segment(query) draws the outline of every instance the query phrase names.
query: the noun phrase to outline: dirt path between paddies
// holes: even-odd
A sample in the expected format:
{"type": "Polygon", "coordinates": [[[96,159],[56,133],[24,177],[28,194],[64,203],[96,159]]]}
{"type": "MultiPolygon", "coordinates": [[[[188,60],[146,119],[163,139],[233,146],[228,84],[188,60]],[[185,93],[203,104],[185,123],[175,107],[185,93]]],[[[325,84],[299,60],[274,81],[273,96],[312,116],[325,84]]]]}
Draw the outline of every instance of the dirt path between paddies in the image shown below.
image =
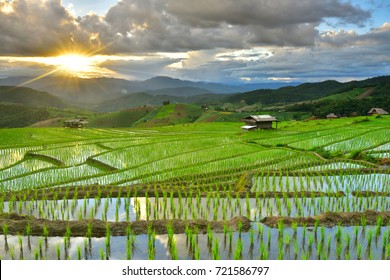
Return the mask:
{"type": "Polygon", "coordinates": [[[374,90],[375,89],[371,88],[366,91],[357,96],[356,97],[357,100],[360,100],[365,98],[371,95],[374,91],[374,90]]]}
{"type": "Polygon", "coordinates": [[[32,127],[50,127],[54,126],[57,127],[61,127],[63,125],[62,122],[62,120],[65,118],[56,117],[58,118],[52,118],[41,121],[39,121],[29,126],[32,127]]]}
{"type": "Polygon", "coordinates": [[[242,231],[248,231],[251,226],[251,222],[248,218],[241,216],[225,221],[209,221],[201,219],[197,220],[183,220],[179,219],[163,220],[152,220],[148,221],[142,220],[131,222],[107,222],[100,220],[92,219],[77,221],[54,220],[38,219],[32,216],[20,215],[13,213],[5,214],[0,214],[0,230],[4,235],[4,223],[8,229],[8,234],[15,235],[26,235],[26,229],[29,224],[30,230],[30,235],[35,236],[44,236],[44,226],[47,230],[47,236],[64,236],[69,228],[71,236],[87,236],[88,227],[92,226],[91,237],[102,237],[106,236],[108,224],[111,235],[116,236],[126,236],[129,225],[132,233],[136,235],[143,234],[147,234],[149,226],[158,234],[166,234],[168,224],[173,228],[174,233],[185,233],[187,227],[190,229],[198,229],[199,233],[206,233],[208,227],[215,232],[223,232],[225,226],[234,231],[238,231],[240,227],[242,231]]]}
{"type": "Polygon", "coordinates": [[[270,227],[277,228],[279,223],[283,222],[284,227],[291,227],[293,223],[297,223],[299,227],[304,225],[309,226],[315,226],[316,224],[320,226],[331,227],[339,225],[344,226],[361,226],[362,224],[371,225],[377,225],[378,218],[382,221],[382,225],[387,225],[390,221],[390,211],[379,212],[377,211],[368,210],[364,212],[329,212],[321,214],[316,216],[304,217],[285,217],[279,216],[269,217],[265,217],[261,222],[266,225],[270,227]]]}

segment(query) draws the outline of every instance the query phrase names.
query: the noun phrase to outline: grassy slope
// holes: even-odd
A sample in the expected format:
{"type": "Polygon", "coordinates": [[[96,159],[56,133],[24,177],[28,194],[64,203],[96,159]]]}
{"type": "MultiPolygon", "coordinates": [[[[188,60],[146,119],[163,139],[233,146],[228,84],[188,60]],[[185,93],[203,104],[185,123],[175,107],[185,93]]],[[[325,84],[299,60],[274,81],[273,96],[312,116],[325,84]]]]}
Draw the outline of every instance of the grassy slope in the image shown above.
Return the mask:
{"type": "Polygon", "coordinates": [[[278,103],[282,104],[287,103],[297,102],[305,100],[310,100],[323,97],[343,88],[345,85],[341,83],[334,81],[326,81],[319,83],[308,83],[304,84],[294,87],[284,87],[277,90],[258,90],[235,95],[225,98],[225,102],[231,103],[235,103],[239,102],[243,100],[248,104],[261,103],[266,105],[278,103]]]}
{"type": "Polygon", "coordinates": [[[45,107],[54,107],[63,108],[67,106],[65,103],[58,98],[46,92],[38,91],[28,88],[24,87],[20,87],[0,86],[0,103],[6,103],[19,104],[28,106],[45,107]]]}
{"type": "Polygon", "coordinates": [[[333,101],[342,100],[354,99],[356,98],[363,93],[371,89],[369,88],[354,88],[354,89],[346,91],[341,93],[335,94],[321,98],[315,101],[322,101],[329,100],[333,101]]]}
{"type": "Polygon", "coordinates": [[[340,98],[343,100],[349,97],[357,97],[359,91],[364,92],[364,89],[368,90],[368,88],[379,88],[390,83],[390,76],[384,76],[360,81],[353,81],[345,83],[340,83],[336,81],[327,81],[316,83],[307,83],[296,86],[285,87],[275,90],[257,90],[228,96],[222,101],[226,103],[237,103],[245,101],[245,103],[249,105],[257,103],[260,103],[267,106],[272,105],[277,105],[290,104],[304,101],[317,100],[323,98],[326,100],[336,100],[340,98]]]}
{"type": "Polygon", "coordinates": [[[89,126],[92,127],[129,127],[133,125],[137,121],[142,118],[149,113],[155,109],[152,107],[141,107],[137,108],[133,108],[117,112],[109,113],[101,115],[96,116],[89,119],[89,126]]]}
{"type": "Polygon", "coordinates": [[[144,117],[137,121],[133,126],[144,127],[148,127],[179,124],[193,122],[197,119],[202,115],[202,110],[200,106],[188,104],[171,104],[162,106],[155,110],[150,112],[144,117]]]}
{"type": "MultiPolygon", "coordinates": [[[[381,84],[371,85],[366,81],[364,81],[358,84],[351,84],[347,90],[338,92],[325,98],[317,100],[313,100],[313,102],[304,102],[286,107],[286,110],[304,112],[311,112],[312,115],[320,117],[324,117],[331,112],[341,116],[366,115],[369,110],[373,107],[379,107],[390,111],[390,81],[383,78],[384,80],[381,84]]],[[[378,78],[373,81],[381,81],[383,80],[378,78]]]]}
{"type": "Polygon", "coordinates": [[[51,116],[47,109],[43,108],[38,108],[27,106],[12,104],[0,104],[0,127],[4,128],[5,127],[23,127],[28,126],[36,122],[44,120],[50,118],[51,116]]]}

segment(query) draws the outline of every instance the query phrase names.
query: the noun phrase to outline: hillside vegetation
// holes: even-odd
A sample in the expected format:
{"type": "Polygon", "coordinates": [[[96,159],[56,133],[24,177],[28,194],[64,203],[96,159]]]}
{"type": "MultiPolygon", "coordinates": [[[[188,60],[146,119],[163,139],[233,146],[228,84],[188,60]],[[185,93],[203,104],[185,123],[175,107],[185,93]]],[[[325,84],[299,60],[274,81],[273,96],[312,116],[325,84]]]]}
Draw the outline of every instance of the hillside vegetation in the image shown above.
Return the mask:
{"type": "Polygon", "coordinates": [[[324,117],[331,112],[335,113],[336,115],[343,116],[366,115],[370,108],[375,107],[379,107],[389,111],[390,107],[390,81],[386,81],[386,82],[370,88],[355,88],[348,91],[330,96],[324,99],[317,100],[287,107],[286,110],[293,111],[303,111],[310,112],[313,116],[324,117]],[[369,95],[364,96],[363,93],[369,91],[369,95]],[[356,96],[347,96],[352,94],[356,96]],[[360,98],[361,95],[365,98],[360,98]]]}
{"type": "Polygon", "coordinates": [[[196,120],[203,114],[202,110],[200,106],[188,104],[167,104],[156,109],[152,111],[142,118],[135,123],[134,126],[143,127],[148,127],[170,125],[181,124],[194,122],[196,120]]]}
{"type": "Polygon", "coordinates": [[[28,106],[45,107],[54,107],[63,108],[67,106],[67,104],[58,98],[46,92],[39,91],[31,89],[32,88],[22,87],[0,86],[0,103],[7,103],[20,104],[28,106]]]}
{"type": "Polygon", "coordinates": [[[259,103],[265,106],[273,105],[277,105],[281,106],[299,102],[310,101],[326,101],[338,99],[353,99],[366,90],[372,88],[374,92],[372,96],[376,97],[383,96],[390,83],[390,76],[385,76],[359,81],[353,81],[345,83],[341,83],[336,81],[327,81],[316,83],[307,83],[296,86],[285,87],[275,90],[258,90],[229,96],[222,100],[224,102],[233,103],[244,102],[249,105],[259,103]]]}
{"type": "Polygon", "coordinates": [[[301,120],[314,116],[322,118],[331,113],[341,116],[352,116],[365,115],[373,107],[379,107],[390,111],[390,77],[378,77],[371,79],[341,83],[334,81],[328,81],[317,83],[308,83],[297,86],[284,87],[276,90],[259,90],[243,93],[227,95],[207,93],[207,91],[194,88],[184,87],[170,88],[145,92],[125,94],[119,98],[114,94],[111,99],[85,110],[79,108],[69,109],[66,103],[48,93],[22,87],[0,87],[0,103],[4,108],[2,113],[4,117],[0,123],[0,127],[16,127],[27,126],[40,121],[39,126],[62,124],[61,118],[70,118],[87,117],[91,127],[115,127],[144,126],[148,127],[197,122],[219,122],[238,121],[244,116],[251,114],[271,114],[276,116],[281,120],[287,120],[292,119],[301,120]],[[57,118],[59,122],[40,122],[44,120],[57,118]],[[171,93],[176,96],[167,95],[171,93]],[[42,107],[47,108],[46,112],[42,107]]]}
{"type": "Polygon", "coordinates": [[[131,108],[117,112],[109,113],[98,115],[89,119],[89,126],[92,127],[130,127],[136,122],[155,109],[156,108],[146,106],[145,107],[131,108]]]}
{"type": "Polygon", "coordinates": [[[25,127],[35,123],[36,122],[44,120],[50,118],[50,113],[44,108],[35,108],[21,105],[7,104],[0,104],[0,128],[23,127],[25,127]]]}

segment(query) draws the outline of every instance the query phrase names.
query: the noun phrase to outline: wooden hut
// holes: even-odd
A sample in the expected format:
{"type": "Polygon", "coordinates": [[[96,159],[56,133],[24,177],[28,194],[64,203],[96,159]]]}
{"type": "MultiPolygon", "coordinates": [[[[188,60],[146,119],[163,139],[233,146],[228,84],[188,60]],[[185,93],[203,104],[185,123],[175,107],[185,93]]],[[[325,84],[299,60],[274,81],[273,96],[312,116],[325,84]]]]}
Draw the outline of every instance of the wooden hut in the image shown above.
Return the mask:
{"type": "Polygon", "coordinates": [[[72,119],[64,121],[64,127],[73,128],[85,128],[87,126],[88,122],[83,119],[72,119]]]}
{"type": "Polygon", "coordinates": [[[277,123],[275,128],[277,129],[277,124],[278,120],[277,118],[270,115],[251,115],[247,117],[240,120],[243,121],[247,125],[240,127],[245,130],[266,129],[272,129],[273,127],[273,122],[277,123]]]}
{"type": "Polygon", "coordinates": [[[383,109],[381,108],[371,108],[371,109],[368,113],[368,115],[388,115],[389,113],[383,109]]]}
{"type": "Polygon", "coordinates": [[[339,117],[333,113],[331,113],[327,115],[326,118],[329,119],[335,119],[339,117]]]}

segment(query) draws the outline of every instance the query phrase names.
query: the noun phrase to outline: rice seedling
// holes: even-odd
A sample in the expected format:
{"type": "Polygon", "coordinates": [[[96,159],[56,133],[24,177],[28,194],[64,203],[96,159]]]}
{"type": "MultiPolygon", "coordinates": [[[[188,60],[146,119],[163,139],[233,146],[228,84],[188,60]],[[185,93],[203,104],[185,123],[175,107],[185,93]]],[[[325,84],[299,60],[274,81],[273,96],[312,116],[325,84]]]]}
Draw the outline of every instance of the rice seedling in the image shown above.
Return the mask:
{"type": "Polygon", "coordinates": [[[77,256],[78,260],[81,260],[82,256],[81,250],[81,246],[79,244],[77,247],[77,256]]]}
{"type": "Polygon", "coordinates": [[[369,230],[367,236],[366,235],[367,246],[368,250],[371,248],[373,235],[373,231],[371,230],[369,230]]]}
{"type": "Polygon", "coordinates": [[[228,234],[229,243],[229,247],[232,247],[233,233],[232,229],[229,229],[228,234]]]}
{"type": "Polygon", "coordinates": [[[212,257],[213,260],[220,260],[219,250],[219,246],[218,239],[215,239],[213,242],[212,257]]]}
{"type": "Polygon", "coordinates": [[[208,224],[207,229],[207,245],[209,248],[212,247],[213,237],[213,231],[211,229],[210,224],[208,224]]]}
{"type": "Polygon", "coordinates": [[[3,223],[2,229],[5,240],[7,240],[8,229],[8,225],[5,223],[3,223]]]}
{"type": "Polygon", "coordinates": [[[342,236],[342,232],[340,224],[338,224],[337,227],[337,231],[335,235],[336,239],[336,240],[339,244],[341,241],[342,236]]]}
{"type": "Polygon", "coordinates": [[[24,259],[23,246],[23,240],[22,236],[18,234],[17,239],[18,237],[18,243],[19,247],[20,255],[19,259],[22,260],[24,259]]]}
{"type": "Polygon", "coordinates": [[[15,260],[15,249],[13,245],[11,245],[9,249],[9,253],[11,260],[15,260]]]}
{"type": "Polygon", "coordinates": [[[39,238],[38,240],[39,256],[40,259],[43,259],[43,242],[42,238],[39,238]]]}
{"type": "Polygon", "coordinates": [[[45,224],[43,227],[43,235],[45,239],[46,243],[47,241],[47,237],[48,239],[49,233],[48,229],[45,224]]]}
{"type": "Polygon", "coordinates": [[[308,242],[307,243],[309,248],[311,248],[313,244],[314,240],[314,235],[311,235],[311,233],[308,237],[308,242]]]}
{"type": "Polygon", "coordinates": [[[26,226],[26,234],[28,238],[29,239],[30,239],[31,229],[30,223],[29,222],[26,226]]]}
{"type": "Polygon", "coordinates": [[[234,253],[234,258],[235,260],[239,260],[242,259],[242,254],[243,246],[241,238],[240,237],[237,241],[234,253]]]}
{"type": "Polygon", "coordinates": [[[69,247],[70,246],[71,234],[71,230],[69,226],[68,227],[67,225],[66,230],[64,237],[64,245],[65,247],[69,247]]]}
{"type": "Polygon", "coordinates": [[[278,223],[278,229],[279,237],[283,239],[284,229],[284,224],[283,220],[279,220],[278,223]]]}
{"type": "Polygon", "coordinates": [[[132,243],[132,239],[130,237],[128,240],[127,238],[126,247],[126,256],[127,260],[131,260],[132,256],[132,247],[133,247],[132,243]]]}
{"type": "Polygon", "coordinates": [[[56,252],[57,260],[60,260],[61,258],[61,251],[60,244],[57,243],[56,246],[56,252]]]}
{"type": "Polygon", "coordinates": [[[325,242],[325,228],[322,224],[320,231],[321,237],[321,242],[325,242]]]}
{"type": "Polygon", "coordinates": [[[390,245],[389,243],[386,247],[385,259],[388,260],[389,260],[390,256],[390,245]]]}
{"type": "Polygon", "coordinates": [[[90,240],[91,240],[92,234],[92,225],[93,224],[89,223],[87,225],[87,230],[86,237],[90,240]]]}
{"type": "Polygon", "coordinates": [[[156,235],[155,230],[152,230],[151,226],[148,226],[148,260],[153,260],[155,257],[155,243],[156,235]]]}
{"type": "Polygon", "coordinates": [[[377,220],[377,224],[375,234],[376,232],[376,238],[378,238],[381,232],[381,228],[383,223],[383,218],[380,216],[378,216],[377,220]]]}
{"type": "Polygon", "coordinates": [[[298,223],[294,222],[292,223],[293,235],[295,238],[297,235],[298,223]]]}
{"type": "Polygon", "coordinates": [[[178,259],[178,255],[177,251],[176,244],[174,237],[174,232],[173,228],[171,224],[167,224],[168,242],[168,247],[171,255],[171,259],[173,260],[177,260],[178,259]]]}
{"type": "Polygon", "coordinates": [[[249,232],[250,246],[252,249],[254,245],[254,229],[251,229],[249,232]]]}
{"type": "Polygon", "coordinates": [[[196,246],[194,250],[194,259],[196,260],[200,260],[200,250],[199,246],[196,246]]]}
{"type": "Polygon", "coordinates": [[[34,258],[35,260],[39,260],[39,253],[37,248],[35,251],[34,249],[34,258]]]}
{"type": "Polygon", "coordinates": [[[336,251],[337,259],[340,259],[341,258],[341,254],[343,250],[343,246],[342,243],[338,242],[336,246],[336,251]]]}
{"type": "Polygon", "coordinates": [[[106,258],[105,254],[103,249],[102,248],[99,250],[100,260],[105,260],[106,258]]]}
{"type": "Polygon", "coordinates": [[[261,243],[259,249],[260,247],[260,259],[265,260],[269,259],[268,258],[268,249],[265,243],[261,243]]]}
{"type": "Polygon", "coordinates": [[[111,237],[110,224],[108,223],[106,223],[106,236],[105,241],[106,253],[106,257],[108,258],[110,254],[111,241],[111,237]]]}

